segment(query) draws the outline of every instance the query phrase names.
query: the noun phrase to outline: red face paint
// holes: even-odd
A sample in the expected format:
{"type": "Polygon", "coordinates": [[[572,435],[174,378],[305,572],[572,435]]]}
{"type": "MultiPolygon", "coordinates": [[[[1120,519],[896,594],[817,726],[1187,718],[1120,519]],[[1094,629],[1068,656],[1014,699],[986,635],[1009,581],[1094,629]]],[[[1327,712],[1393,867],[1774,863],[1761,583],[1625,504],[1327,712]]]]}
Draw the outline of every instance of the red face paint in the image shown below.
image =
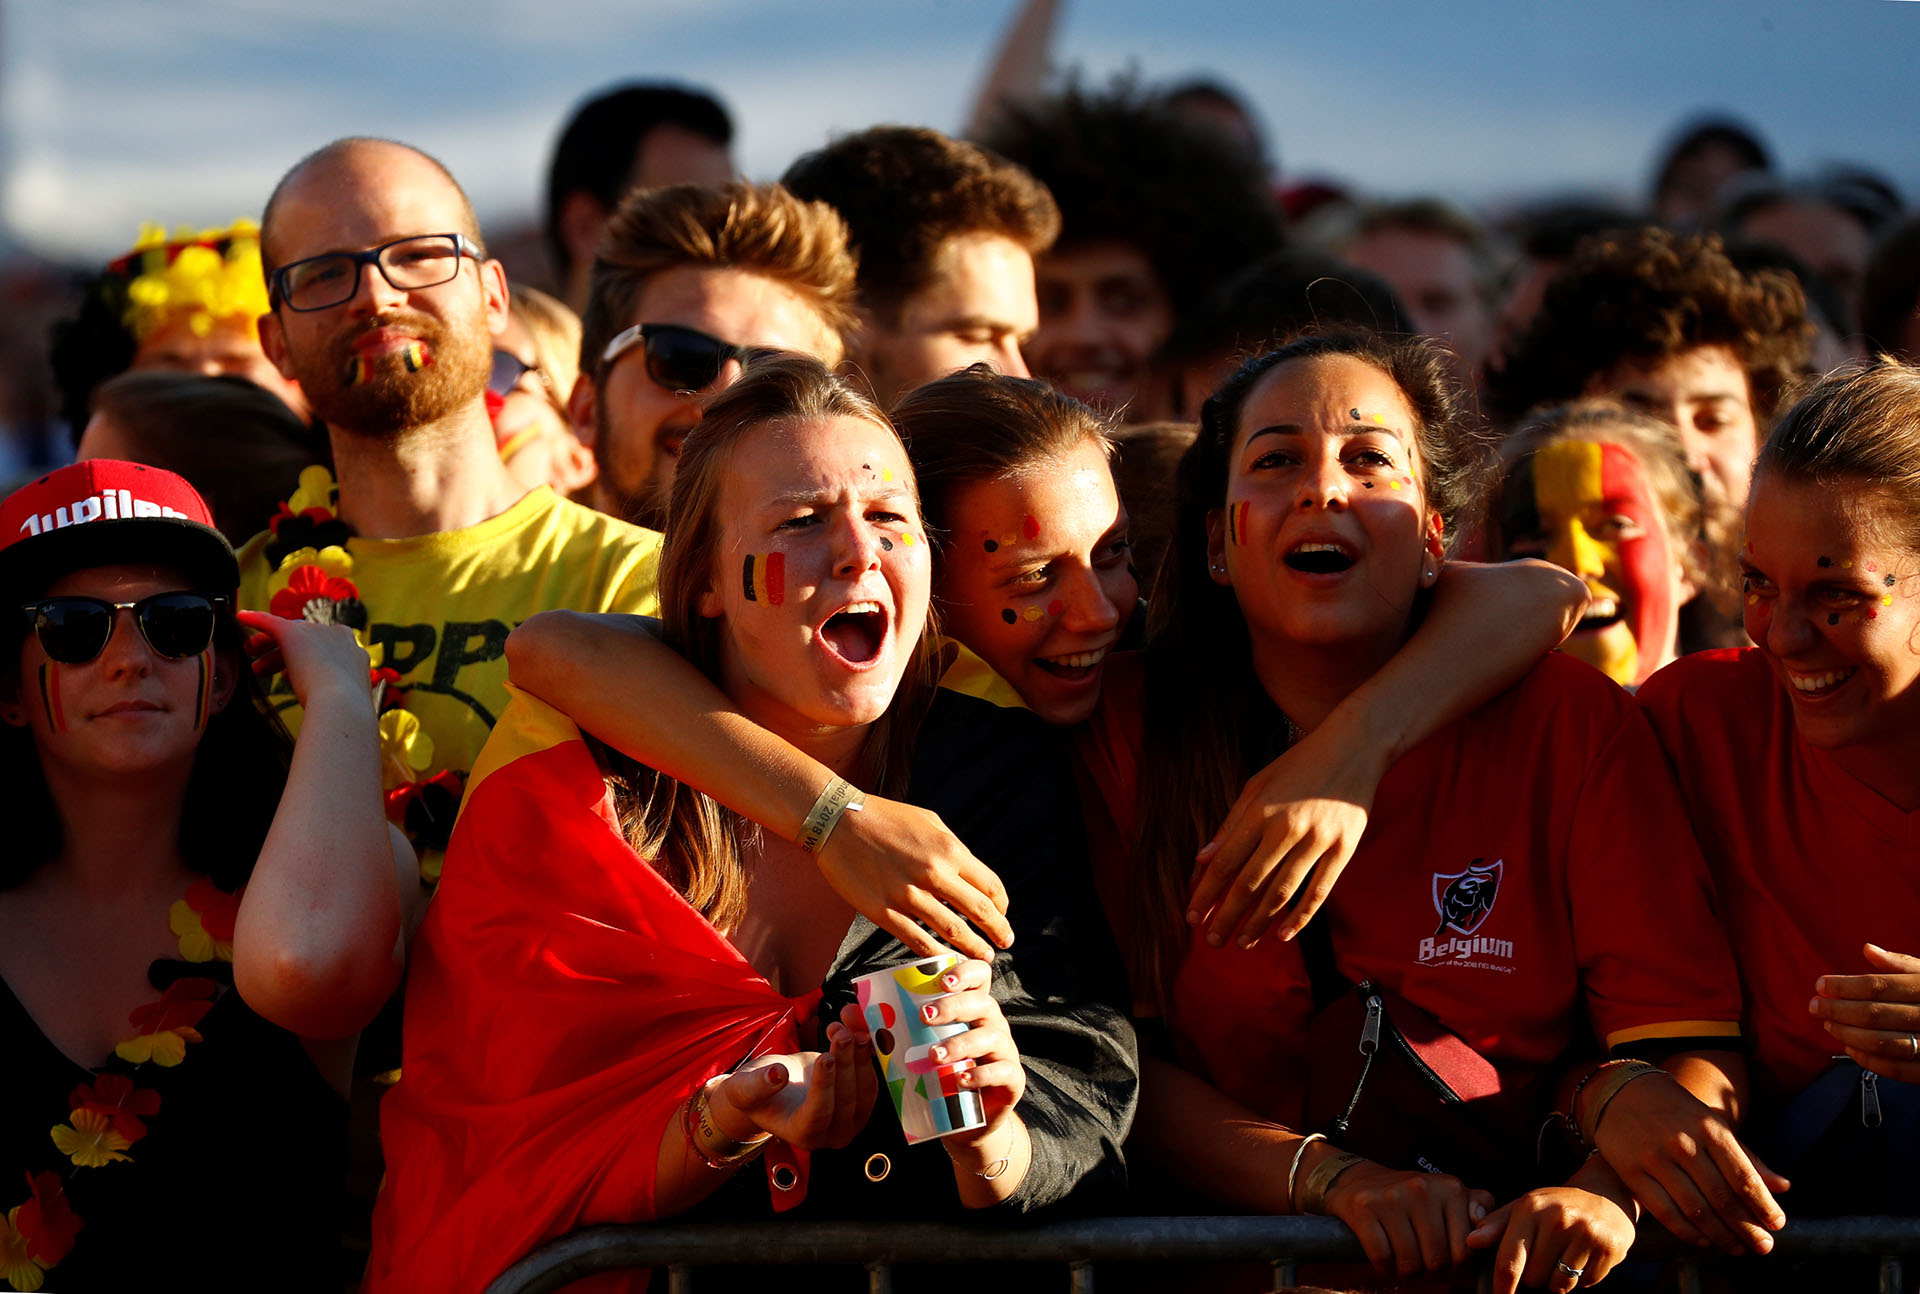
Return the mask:
{"type": "Polygon", "coordinates": [[[1023,517],[1022,526],[1022,536],[1028,540],[1035,540],[1040,535],[1040,524],[1035,516],[1028,514],[1023,517]]]}
{"type": "Polygon", "coordinates": [[[772,606],[782,605],[784,601],[784,553],[773,553],[762,555],[750,554],[743,560],[743,591],[746,600],[772,606]]]}
{"type": "Polygon", "coordinates": [[[1615,541],[1622,577],[1619,592],[1629,609],[1631,627],[1643,661],[1652,664],[1665,649],[1674,628],[1676,613],[1672,574],[1674,559],[1663,514],[1637,458],[1627,449],[1616,444],[1601,445],[1603,505],[1606,512],[1626,516],[1638,523],[1642,535],[1615,541]]]}
{"type": "Polygon", "coordinates": [[[39,684],[44,707],[51,729],[55,732],[62,732],[66,730],[61,692],[59,666],[53,662],[45,662],[39,668],[39,684]]]}

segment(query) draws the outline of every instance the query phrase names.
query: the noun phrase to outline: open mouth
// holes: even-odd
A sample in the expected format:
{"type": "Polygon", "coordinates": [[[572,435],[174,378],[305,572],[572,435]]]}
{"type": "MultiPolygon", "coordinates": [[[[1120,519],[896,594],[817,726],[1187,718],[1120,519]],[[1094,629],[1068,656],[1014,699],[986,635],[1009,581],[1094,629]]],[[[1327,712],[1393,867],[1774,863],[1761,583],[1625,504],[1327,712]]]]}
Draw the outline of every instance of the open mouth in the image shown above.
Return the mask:
{"type": "Polygon", "coordinates": [[[1617,599],[1596,596],[1590,602],[1586,613],[1576,627],[1575,633],[1601,632],[1620,622],[1622,618],[1621,606],[1617,599]]]}
{"type": "Polygon", "coordinates": [[[1091,651],[1046,657],[1035,657],[1032,662],[1036,667],[1049,674],[1064,681],[1075,682],[1083,681],[1095,675],[1105,657],[1112,650],[1110,646],[1091,651]]]}
{"type": "Polygon", "coordinates": [[[821,627],[818,635],[828,648],[845,661],[857,665],[868,664],[877,658],[885,641],[888,624],[886,612],[879,603],[871,601],[853,602],[829,617],[821,627]]]}
{"type": "Polygon", "coordinates": [[[1282,558],[1286,565],[1292,569],[1304,573],[1318,575],[1338,574],[1355,566],[1356,558],[1341,545],[1324,542],[1307,542],[1296,546],[1282,558]]]}

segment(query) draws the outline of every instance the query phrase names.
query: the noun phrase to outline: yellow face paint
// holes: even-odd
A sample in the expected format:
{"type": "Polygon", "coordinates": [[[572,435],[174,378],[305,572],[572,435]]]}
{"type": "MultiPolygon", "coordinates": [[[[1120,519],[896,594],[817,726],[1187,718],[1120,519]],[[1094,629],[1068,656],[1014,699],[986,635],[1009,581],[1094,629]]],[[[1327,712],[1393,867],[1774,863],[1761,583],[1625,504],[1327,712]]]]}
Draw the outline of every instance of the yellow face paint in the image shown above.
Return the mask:
{"type": "MultiPolygon", "coordinates": [[[[1605,498],[1602,445],[1577,439],[1549,443],[1534,454],[1532,464],[1536,507],[1549,541],[1547,559],[1585,580],[1596,597],[1618,598],[1604,583],[1609,549],[1590,535],[1581,519],[1592,504],[1605,498]]],[[[1640,654],[1631,628],[1623,618],[1596,632],[1577,633],[1561,649],[1595,666],[1622,685],[1637,681],[1640,654]]]]}

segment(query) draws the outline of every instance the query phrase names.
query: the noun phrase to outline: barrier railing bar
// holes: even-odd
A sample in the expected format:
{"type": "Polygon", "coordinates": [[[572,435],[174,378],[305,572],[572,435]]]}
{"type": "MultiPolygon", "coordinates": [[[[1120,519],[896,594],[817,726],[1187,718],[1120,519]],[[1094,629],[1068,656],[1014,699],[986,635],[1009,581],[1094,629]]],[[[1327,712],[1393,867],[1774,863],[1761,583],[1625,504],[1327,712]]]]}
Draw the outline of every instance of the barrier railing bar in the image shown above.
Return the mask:
{"type": "MultiPolygon", "coordinates": [[[[672,1294],[691,1294],[686,1269],[702,1266],[833,1264],[867,1267],[871,1294],[885,1294],[897,1264],[983,1261],[1079,1264],[1136,1261],[1270,1262],[1278,1290],[1293,1287],[1298,1262],[1364,1261],[1358,1242],[1343,1224],[1327,1217],[1112,1217],[1017,1228],[946,1223],[782,1222],[753,1225],[673,1223],[595,1226],[561,1237],[515,1263],[488,1287],[488,1294],[551,1294],[574,1280],[599,1272],[640,1267],[668,1267],[672,1294]]],[[[1878,1283],[1884,1294],[1900,1294],[1901,1258],[1920,1258],[1920,1217],[1856,1217],[1795,1221],[1775,1236],[1775,1254],[1799,1257],[1846,1255],[1880,1259],[1878,1283]]],[[[1634,1247],[1637,1258],[1684,1257],[1692,1268],[1695,1251],[1651,1231],[1634,1247]]]]}
{"type": "Polygon", "coordinates": [[[1094,1294],[1094,1273],[1092,1263],[1085,1261],[1076,1261],[1069,1264],[1069,1286],[1070,1294],[1094,1294]]]}

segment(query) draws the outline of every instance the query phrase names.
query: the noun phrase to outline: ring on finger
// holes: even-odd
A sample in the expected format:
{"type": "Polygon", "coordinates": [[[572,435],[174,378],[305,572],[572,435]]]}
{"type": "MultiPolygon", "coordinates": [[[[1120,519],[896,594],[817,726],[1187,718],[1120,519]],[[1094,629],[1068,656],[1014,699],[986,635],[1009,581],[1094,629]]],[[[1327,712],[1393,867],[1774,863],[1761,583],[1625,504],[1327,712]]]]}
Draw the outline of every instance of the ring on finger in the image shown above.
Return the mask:
{"type": "Polygon", "coordinates": [[[1572,1266],[1563,1261],[1556,1261],[1555,1266],[1558,1271],[1577,1280],[1583,1276],[1584,1272],[1583,1268],[1572,1266]]]}

